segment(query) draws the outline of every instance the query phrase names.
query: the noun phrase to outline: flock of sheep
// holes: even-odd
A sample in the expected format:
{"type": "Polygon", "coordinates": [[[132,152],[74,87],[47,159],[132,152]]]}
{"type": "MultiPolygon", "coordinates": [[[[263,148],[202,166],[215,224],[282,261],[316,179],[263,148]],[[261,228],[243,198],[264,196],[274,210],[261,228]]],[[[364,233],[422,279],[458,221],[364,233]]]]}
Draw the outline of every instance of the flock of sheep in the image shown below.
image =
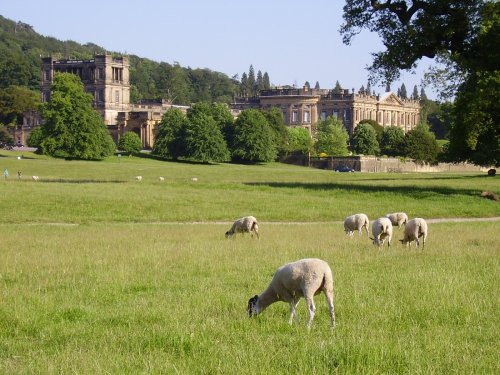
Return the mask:
{"type": "MultiPolygon", "coordinates": [[[[333,296],[333,274],[328,263],[320,259],[310,258],[286,264],[277,269],[268,287],[260,295],[256,295],[248,300],[247,311],[250,317],[257,315],[274,302],[282,301],[290,304],[290,312],[289,325],[293,322],[294,318],[298,320],[296,308],[301,297],[306,300],[309,316],[307,327],[310,328],[315,314],[314,296],[322,292],[325,294],[330,314],[332,329],[336,326],[333,296]]],[[[400,212],[388,214],[375,220],[372,224],[372,233],[373,237],[369,237],[374,244],[381,248],[386,240],[390,247],[393,233],[393,226],[404,227],[403,239],[399,241],[408,247],[414,240],[418,249],[421,237],[423,249],[428,233],[427,221],[419,217],[409,221],[406,213],[400,212]]],[[[236,220],[231,227],[225,234],[226,238],[230,238],[239,233],[249,233],[253,238],[253,233],[259,238],[259,227],[256,218],[252,216],[248,216],[236,220]]],[[[347,235],[352,236],[356,229],[361,237],[363,228],[369,236],[369,220],[367,215],[361,213],[348,216],[344,221],[344,229],[347,235]]]]}

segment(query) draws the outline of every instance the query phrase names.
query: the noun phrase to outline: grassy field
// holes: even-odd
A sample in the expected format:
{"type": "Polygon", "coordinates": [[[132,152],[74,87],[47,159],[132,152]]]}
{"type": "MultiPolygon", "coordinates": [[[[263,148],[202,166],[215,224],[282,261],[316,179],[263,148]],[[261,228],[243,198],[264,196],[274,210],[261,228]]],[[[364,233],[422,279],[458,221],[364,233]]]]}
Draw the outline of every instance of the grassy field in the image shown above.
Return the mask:
{"type": "Polygon", "coordinates": [[[404,208],[411,216],[436,217],[500,217],[498,203],[477,197],[482,189],[500,192],[498,180],[477,175],[431,174],[342,174],[276,164],[261,166],[176,164],[137,158],[113,158],[101,163],[57,161],[25,153],[20,161],[11,153],[3,153],[1,168],[9,167],[10,179],[1,181],[2,199],[0,222],[0,373],[11,374],[368,374],[500,374],[499,349],[500,222],[432,223],[426,250],[407,249],[395,243],[403,234],[396,229],[393,247],[378,251],[366,237],[347,238],[339,221],[349,213],[364,211],[373,217],[404,208]],[[245,312],[247,299],[265,289],[278,265],[304,257],[319,257],[329,262],[335,274],[335,303],[338,327],[331,331],[324,296],[316,296],[317,314],[310,332],[305,327],[307,312],[303,300],[299,305],[300,324],[288,325],[288,305],[277,302],[253,320],[245,312]],[[249,212],[262,220],[260,241],[246,237],[226,240],[223,235],[230,221],[249,212]],[[24,178],[18,182],[15,175],[21,165],[24,178]],[[36,183],[27,177],[37,174],[42,179],[36,183]],[[133,180],[135,174],[145,177],[141,183],[133,180]],[[164,176],[167,181],[160,183],[157,176],[164,176]]]}

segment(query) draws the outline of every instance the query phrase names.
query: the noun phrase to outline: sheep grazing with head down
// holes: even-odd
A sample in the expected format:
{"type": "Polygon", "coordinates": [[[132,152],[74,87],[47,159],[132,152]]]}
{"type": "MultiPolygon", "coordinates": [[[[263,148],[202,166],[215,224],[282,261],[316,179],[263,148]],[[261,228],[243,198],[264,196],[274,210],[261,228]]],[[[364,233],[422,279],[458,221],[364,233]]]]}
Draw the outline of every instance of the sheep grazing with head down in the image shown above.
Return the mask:
{"type": "Polygon", "coordinates": [[[408,222],[405,227],[403,240],[399,240],[403,244],[410,245],[411,247],[411,242],[415,241],[418,249],[420,244],[418,239],[423,236],[422,245],[424,249],[426,240],[428,233],[428,228],[427,224],[425,220],[421,218],[416,218],[409,221],[408,222]]]}
{"type": "Polygon", "coordinates": [[[397,226],[399,228],[404,225],[408,222],[408,217],[406,213],[402,212],[399,212],[395,213],[388,214],[384,217],[391,219],[390,220],[393,226],[397,226]]]}
{"type": "Polygon", "coordinates": [[[371,240],[373,240],[373,244],[376,244],[379,248],[382,247],[386,239],[388,240],[388,246],[390,246],[392,237],[393,227],[391,221],[387,217],[382,217],[374,221],[372,225],[372,231],[373,237],[370,237],[371,240]]]}
{"type": "Polygon", "coordinates": [[[298,321],[296,308],[301,297],[305,297],[309,313],[309,319],[306,326],[310,328],[315,315],[316,310],[313,297],[321,292],[325,294],[330,314],[332,328],[335,328],[336,323],[335,319],[333,285],[333,275],[328,263],[320,259],[303,259],[279,267],[275,273],[272,280],[267,289],[260,294],[253,297],[248,301],[247,311],[250,317],[257,315],[274,302],[281,301],[289,303],[290,307],[290,313],[289,324],[292,324],[294,316],[298,321]]]}
{"type": "Polygon", "coordinates": [[[254,232],[259,239],[258,229],[259,231],[258,223],[255,217],[251,216],[247,216],[236,220],[233,224],[230,230],[226,231],[225,236],[227,238],[233,237],[238,233],[244,234],[245,233],[250,233],[252,238],[254,232]]]}
{"type": "Polygon", "coordinates": [[[355,230],[359,231],[358,232],[359,236],[361,236],[363,227],[365,229],[368,236],[369,234],[368,230],[369,224],[369,220],[366,214],[356,214],[346,217],[344,221],[344,230],[349,236],[353,236],[355,230]]]}

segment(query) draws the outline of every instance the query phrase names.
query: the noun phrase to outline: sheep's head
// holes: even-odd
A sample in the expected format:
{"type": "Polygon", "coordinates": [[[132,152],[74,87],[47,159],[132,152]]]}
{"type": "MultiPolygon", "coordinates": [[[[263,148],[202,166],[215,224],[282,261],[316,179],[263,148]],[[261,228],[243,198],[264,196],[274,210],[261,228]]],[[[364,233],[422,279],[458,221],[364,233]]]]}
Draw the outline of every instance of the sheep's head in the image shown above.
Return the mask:
{"type": "Polygon", "coordinates": [[[229,232],[231,231],[226,231],[225,234],[225,238],[229,238],[232,237],[232,233],[229,232]]]}
{"type": "Polygon", "coordinates": [[[257,315],[259,312],[259,310],[257,306],[258,298],[258,296],[256,295],[248,300],[247,311],[250,317],[257,315]]]}

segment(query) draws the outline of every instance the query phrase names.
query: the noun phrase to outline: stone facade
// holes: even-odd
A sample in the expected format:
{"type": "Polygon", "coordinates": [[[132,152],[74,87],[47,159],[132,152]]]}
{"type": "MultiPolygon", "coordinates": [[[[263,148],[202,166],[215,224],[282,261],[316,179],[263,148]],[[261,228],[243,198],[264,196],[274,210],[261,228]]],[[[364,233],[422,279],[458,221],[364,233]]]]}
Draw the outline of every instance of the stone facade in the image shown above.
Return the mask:
{"type": "MultiPolygon", "coordinates": [[[[144,148],[152,148],[158,124],[166,111],[173,107],[186,111],[188,106],[176,106],[165,100],[146,100],[135,104],[130,102],[129,62],[127,57],[117,57],[109,55],[95,55],[93,59],[85,60],[70,59],[66,60],[57,60],[51,57],[42,58],[42,102],[49,101],[54,74],[58,72],[68,72],[78,75],[82,81],[85,91],[91,94],[94,99],[94,107],[101,115],[113,139],[117,142],[126,131],[132,131],[140,135],[144,148]]],[[[32,128],[40,124],[39,113],[25,113],[22,129],[18,130],[20,143],[24,143],[32,128]]]]}
{"type": "Polygon", "coordinates": [[[240,98],[233,103],[233,108],[240,111],[247,108],[260,108],[266,110],[277,108],[282,111],[285,124],[289,126],[301,126],[310,130],[315,123],[329,116],[334,116],[340,119],[351,135],[361,120],[368,119],[375,120],[382,126],[399,126],[406,132],[414,128],[420,122],[420,105],[418,100],[401,99],[391,92],[386,93],[381,96],[370,95],[363,92],[357,93],[349,93],[348,89],[336,94],[333,90],[319,89],[310,89],[306,87],[301,89],[291,88],[279,88],[262,91],[257,98],[240,98]]]}

